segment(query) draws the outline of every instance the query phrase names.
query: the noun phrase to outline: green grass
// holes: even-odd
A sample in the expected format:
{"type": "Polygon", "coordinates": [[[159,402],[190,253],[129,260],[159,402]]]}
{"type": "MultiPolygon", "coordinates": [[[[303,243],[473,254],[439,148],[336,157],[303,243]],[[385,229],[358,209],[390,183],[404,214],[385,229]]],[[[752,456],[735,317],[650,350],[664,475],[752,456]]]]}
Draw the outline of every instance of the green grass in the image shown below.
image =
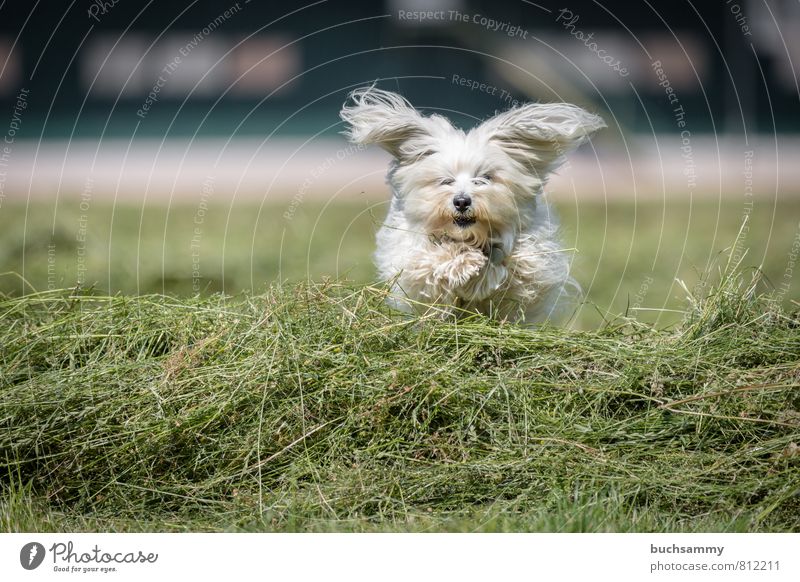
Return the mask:
{"type": "MultiPolygon", "coordinates": [[[[76,202],[11,204],[6,200],[0,211],[0,272],[23,273],[30,287],[14,275],[0,276],[0,292],[15,294],[74,286],[78,279],[106,293],[194,295],[196,289],[206,296],[221,290],[231,295],[246,289],[259,294],[275,281],[320,281],[323,275],[358,283],[374,283],[372,256],[375,229],[386,212],[385,203],[355,202],[329,204],[302,202],[290,219],[284,218],[289,202],[210,206],[201,217],[197,205],[135,207],[122,205],[114,207],[97,202],[81,208],[76,202]],[[199,244],[192,250],[194,227],[200,228],[199,244]],[[199,271],[199,279],[193,281],[193,270],[199,271]]],[[[585,290],[585,301],[577,314],[576,327],[594,330],[627,311],[641,320],[663,327],[681,321],[686,296],[676,279],[694,288],[721,253],[733,243],[742,223],[743,205],[733,200],[717,201],[705,199],[700,201],[637,202],[561,201],[558,206],[564,228],[564,247],[575,250],[573,273],[585,290]],[[638,303],[641,310],[629,310],[638,303]]],[[[766,279],[777,286],[784,281],[791,247],[799,232],[800,201],[786,198],[778,202],[758,199],[753,207],[743,246],[750,248],[743,265],[762,268],[766,279]]],[[[800,298],[800,285],[794,282],[784,297],[786,305],[800,298]]]]}
{"type": "Polygon", "coordinates": [[[275,286],[263,294],[229,297],[104,296],[56,290],[0,300],[0,528],[4,531],[110,530],[115,531],[798,531],[800,527],[800,316],[760,293],[768,287],[730,270],[687,304],[685,321],[666,332],[631,319],[618,319],[598,330],[526,329],[475,318],[452,322],[403,317],[384,308],[384,289],[328,283],[275,286]]]}

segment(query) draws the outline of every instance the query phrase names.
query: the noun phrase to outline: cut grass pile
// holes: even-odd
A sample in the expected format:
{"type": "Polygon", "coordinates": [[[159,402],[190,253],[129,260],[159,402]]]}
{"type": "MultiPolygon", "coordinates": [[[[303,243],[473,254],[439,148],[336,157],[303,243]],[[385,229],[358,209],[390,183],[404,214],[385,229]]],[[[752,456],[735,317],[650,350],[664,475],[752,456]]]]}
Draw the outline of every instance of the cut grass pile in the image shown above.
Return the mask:
{"type": "Polygon", "coordinates": [[[690,303],[687,321],[667,332],[630,320],[619,320],[595,333],[546,328],[529,330],[476,318],[454,322],[408,318],[385,309],[383,289],[330,284],[277,287],[260,296],[176,298],[162,296],[102,297],[63,290],[0,300],[0,526],[4,531],[53,530],[495,531],[783,531],[800,529],[800,316],[783,310],[737,276],[727,275],[703,297],[690,303]]]}

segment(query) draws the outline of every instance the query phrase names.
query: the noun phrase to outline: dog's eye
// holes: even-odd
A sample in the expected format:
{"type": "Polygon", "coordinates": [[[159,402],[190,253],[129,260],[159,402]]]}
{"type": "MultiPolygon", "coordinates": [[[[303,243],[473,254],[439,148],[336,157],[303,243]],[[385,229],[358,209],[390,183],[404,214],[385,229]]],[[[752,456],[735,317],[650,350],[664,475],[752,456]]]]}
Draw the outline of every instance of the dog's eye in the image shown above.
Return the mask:
{"type": "Polygon", "coordinates": [[[481,183],[487,183],[492,181],[492,175],[487,173],[480,176],[476,178],[475,179],[474,181],[481,183]]]}
{"type": "Polygon", "coordinates": [[[454,183],[454,179],[452,178],[445,178],[440,181],[440,185],[444,186],[453,184],[454,183]]]}

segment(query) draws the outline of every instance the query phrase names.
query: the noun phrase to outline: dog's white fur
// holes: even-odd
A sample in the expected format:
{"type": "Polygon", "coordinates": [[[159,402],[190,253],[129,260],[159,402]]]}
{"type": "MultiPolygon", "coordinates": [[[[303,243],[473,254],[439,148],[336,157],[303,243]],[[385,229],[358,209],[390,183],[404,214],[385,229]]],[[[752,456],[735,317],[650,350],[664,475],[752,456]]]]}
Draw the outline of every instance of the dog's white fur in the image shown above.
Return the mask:
{"type": "Polygon", "coordinates": [[[580,289],[569,275],[569,257],[557,239],[557,221],[542,195],[547,176],[564,161],[564,155],[585,141],[593,132],[606,126],[600,117],[567,103],[527,104],[499,114],[466,133],[439,115],[422,116],[401,95],[369,87],[353,91],[340,113],[347,126],[346,136],[357,144],[377,144],[394,156],[387,178],[393,192],[389,213],[378,233],[375,257],[380,276],[394,286],[391,304],[404,311],[426,312],[432,308],[446,314],[475,311],[501,319],[535,323],[552,318],[570,290],[580,289]],[[471,206],[459,214],[454,205],[454,197],[461,193],[471,198],[471,206]]]}

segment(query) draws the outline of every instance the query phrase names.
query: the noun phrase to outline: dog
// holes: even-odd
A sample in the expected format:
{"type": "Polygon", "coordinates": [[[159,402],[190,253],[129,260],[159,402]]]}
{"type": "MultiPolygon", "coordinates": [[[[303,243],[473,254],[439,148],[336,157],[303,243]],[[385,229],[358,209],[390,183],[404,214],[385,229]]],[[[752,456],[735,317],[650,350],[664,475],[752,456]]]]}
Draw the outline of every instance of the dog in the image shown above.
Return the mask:
{"type": "Polygon", "coordinates": [[[390,305],[402,311],[421,313],[434,311],[447,317],[478,313],[500,320],[537,324],[563,314],[567,298],[580,294],[580,286],[569,276],[570,261],[557,236],[558,223],[542,192],[549,174],[565,161],[565,155],[606,125],[600,117],[574,105],[563,103],[529,103],[504,111],[466,132],[453,126],[444,116],[420,114],[403,96],[370,86],[352,91],[339,114],[346,125],[345,136],[355,144],[376,144],[392,155],[387,181],[393,193],[387,217],[377,233],[375,260],[380,277],[391,283],[390,305]]]}

